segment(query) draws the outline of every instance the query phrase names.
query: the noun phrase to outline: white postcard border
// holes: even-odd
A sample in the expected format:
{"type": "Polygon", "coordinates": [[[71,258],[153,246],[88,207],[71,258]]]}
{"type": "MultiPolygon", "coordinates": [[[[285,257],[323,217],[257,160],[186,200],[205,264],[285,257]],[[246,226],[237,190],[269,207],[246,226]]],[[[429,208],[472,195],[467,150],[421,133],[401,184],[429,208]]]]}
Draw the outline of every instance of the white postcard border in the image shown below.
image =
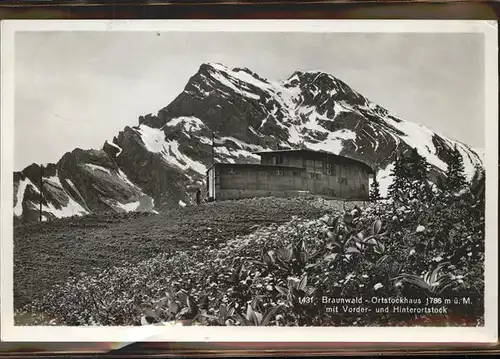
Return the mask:
{"type": "Polygon", "coordinates": [[[260,342],[346,342],[451,343],[455,342],[476,343],[496,342],[498,337],[497,327],[498,313],[497,243],[498,171],[498,114],[497,23],[492,21],[452,20],[284,20],[101,20],[14,20],[1,22],[1,164],[0,218],[1,222],[1,340],[6,341],[62,341],[117,342],[162,341],[196,342],[200,341],[231,342],[253,341],[260,342]],[[167,326],[119,327],[15,327],[13,317],[13,240],[12,225],[13,207],[14,95],[14,38],[17,31],[180,31],[281,32],[398,32],[439,33],[470,32],[483,33],[485,41],[486,144],[485,150],[486,185],[485,326],[461,328],[451,327],[438,328],[432,327],[377,327],[367,328],[339,327],[305,328],[279,327],[209,327],[195,326],[189,327],[167,326]]]}

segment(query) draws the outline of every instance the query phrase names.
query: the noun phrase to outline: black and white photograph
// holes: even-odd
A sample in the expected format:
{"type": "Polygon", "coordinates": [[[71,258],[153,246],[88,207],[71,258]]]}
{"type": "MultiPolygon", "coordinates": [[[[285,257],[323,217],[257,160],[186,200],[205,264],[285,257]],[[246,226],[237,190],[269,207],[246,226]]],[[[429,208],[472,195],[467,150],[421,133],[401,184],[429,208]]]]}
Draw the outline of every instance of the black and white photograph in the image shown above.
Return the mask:
{"type": "Polygon", "coordinates": [[[2,321],[8,320],[19,334],[24,329],[131,327],[139,333],[145,327],[164,330],[204,327],[205,334],[224,326],[234,335],[250,327],[266,327],[269,334],[287,327],[324,328],[326,340],[329,330],[392,328],[396,336],[409,328],[421,328],[421,335],[456,329],[454,340],[463,342],[486,332],[496,339],[497,197],[497,93],[496,58],[497,31],[490,22],[330,21],[212,21],[102,22],[12,21],[2,25],[2,321]]]}

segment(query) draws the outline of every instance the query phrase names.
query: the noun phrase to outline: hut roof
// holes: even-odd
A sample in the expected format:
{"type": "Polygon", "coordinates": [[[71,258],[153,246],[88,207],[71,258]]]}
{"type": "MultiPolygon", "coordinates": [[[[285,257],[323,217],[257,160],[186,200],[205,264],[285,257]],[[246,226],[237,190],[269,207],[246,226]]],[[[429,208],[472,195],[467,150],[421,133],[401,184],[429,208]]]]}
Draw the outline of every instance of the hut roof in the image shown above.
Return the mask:
{"type": "Polygon", "coordinates": [[[331,158],[336,158],[340,162],[355,163],[365,168],[369,173],[373,174],[375,173],[372,167],[366,163],[362,161],[348,157],[334,154],[330,152],[318,150],[302,149],[282,149],[284,150],[268,151],[263,151],[255,152],[253,153],[261,156],[265,154],[279,154],[302,153],[319,154],[323,154],[333,157],[331,158]]]}

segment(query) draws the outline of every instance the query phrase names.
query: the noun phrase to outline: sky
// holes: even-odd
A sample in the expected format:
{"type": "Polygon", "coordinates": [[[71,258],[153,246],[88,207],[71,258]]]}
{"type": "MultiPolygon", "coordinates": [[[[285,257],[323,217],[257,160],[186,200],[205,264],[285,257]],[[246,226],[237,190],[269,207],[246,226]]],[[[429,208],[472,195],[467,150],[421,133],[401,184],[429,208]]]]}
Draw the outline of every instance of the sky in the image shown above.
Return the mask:
{"type": "Polygon", "coordinates": [[[284,80],[297,70],[320,70],[335,76],[372,101],[384,107],[400,118],[421,124],[436,132],[478,148],[484,148],[484,39],[481,33],[301,33],[101,32],[59,32],[17,32],[15,37],[15,170],[20,170],[32,163],[57,162],[63,154],[76,148],[101,148],[105,140],[111,140],[123,127],[138,125],[138,116],[156,112],[170,103],[183,89],[203,62],[218,62],[230,67],[247,67],[268,80],[284,80]]]}

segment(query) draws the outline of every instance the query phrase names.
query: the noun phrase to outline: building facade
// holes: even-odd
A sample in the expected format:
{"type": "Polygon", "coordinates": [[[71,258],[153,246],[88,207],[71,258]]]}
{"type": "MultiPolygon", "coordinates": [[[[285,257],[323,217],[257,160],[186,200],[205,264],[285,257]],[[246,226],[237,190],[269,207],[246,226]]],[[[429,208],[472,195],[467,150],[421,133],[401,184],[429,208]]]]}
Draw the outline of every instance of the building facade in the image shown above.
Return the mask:
{"type": "Polygon", "coordinates": [[[233,164],[225,163],[216,163],[207,170],[207,186],[208,196],[216,200],[220,200],[269,196],[284,197],[304,195],[314,195],[331,198],[367,200],[369,195],[369,178],[373,173],[372,168],[363,162],[325,152],[306,150],[284,150],[280,151],[258,152],[261,157],[261,164],[237,163],[233,164]]]}

